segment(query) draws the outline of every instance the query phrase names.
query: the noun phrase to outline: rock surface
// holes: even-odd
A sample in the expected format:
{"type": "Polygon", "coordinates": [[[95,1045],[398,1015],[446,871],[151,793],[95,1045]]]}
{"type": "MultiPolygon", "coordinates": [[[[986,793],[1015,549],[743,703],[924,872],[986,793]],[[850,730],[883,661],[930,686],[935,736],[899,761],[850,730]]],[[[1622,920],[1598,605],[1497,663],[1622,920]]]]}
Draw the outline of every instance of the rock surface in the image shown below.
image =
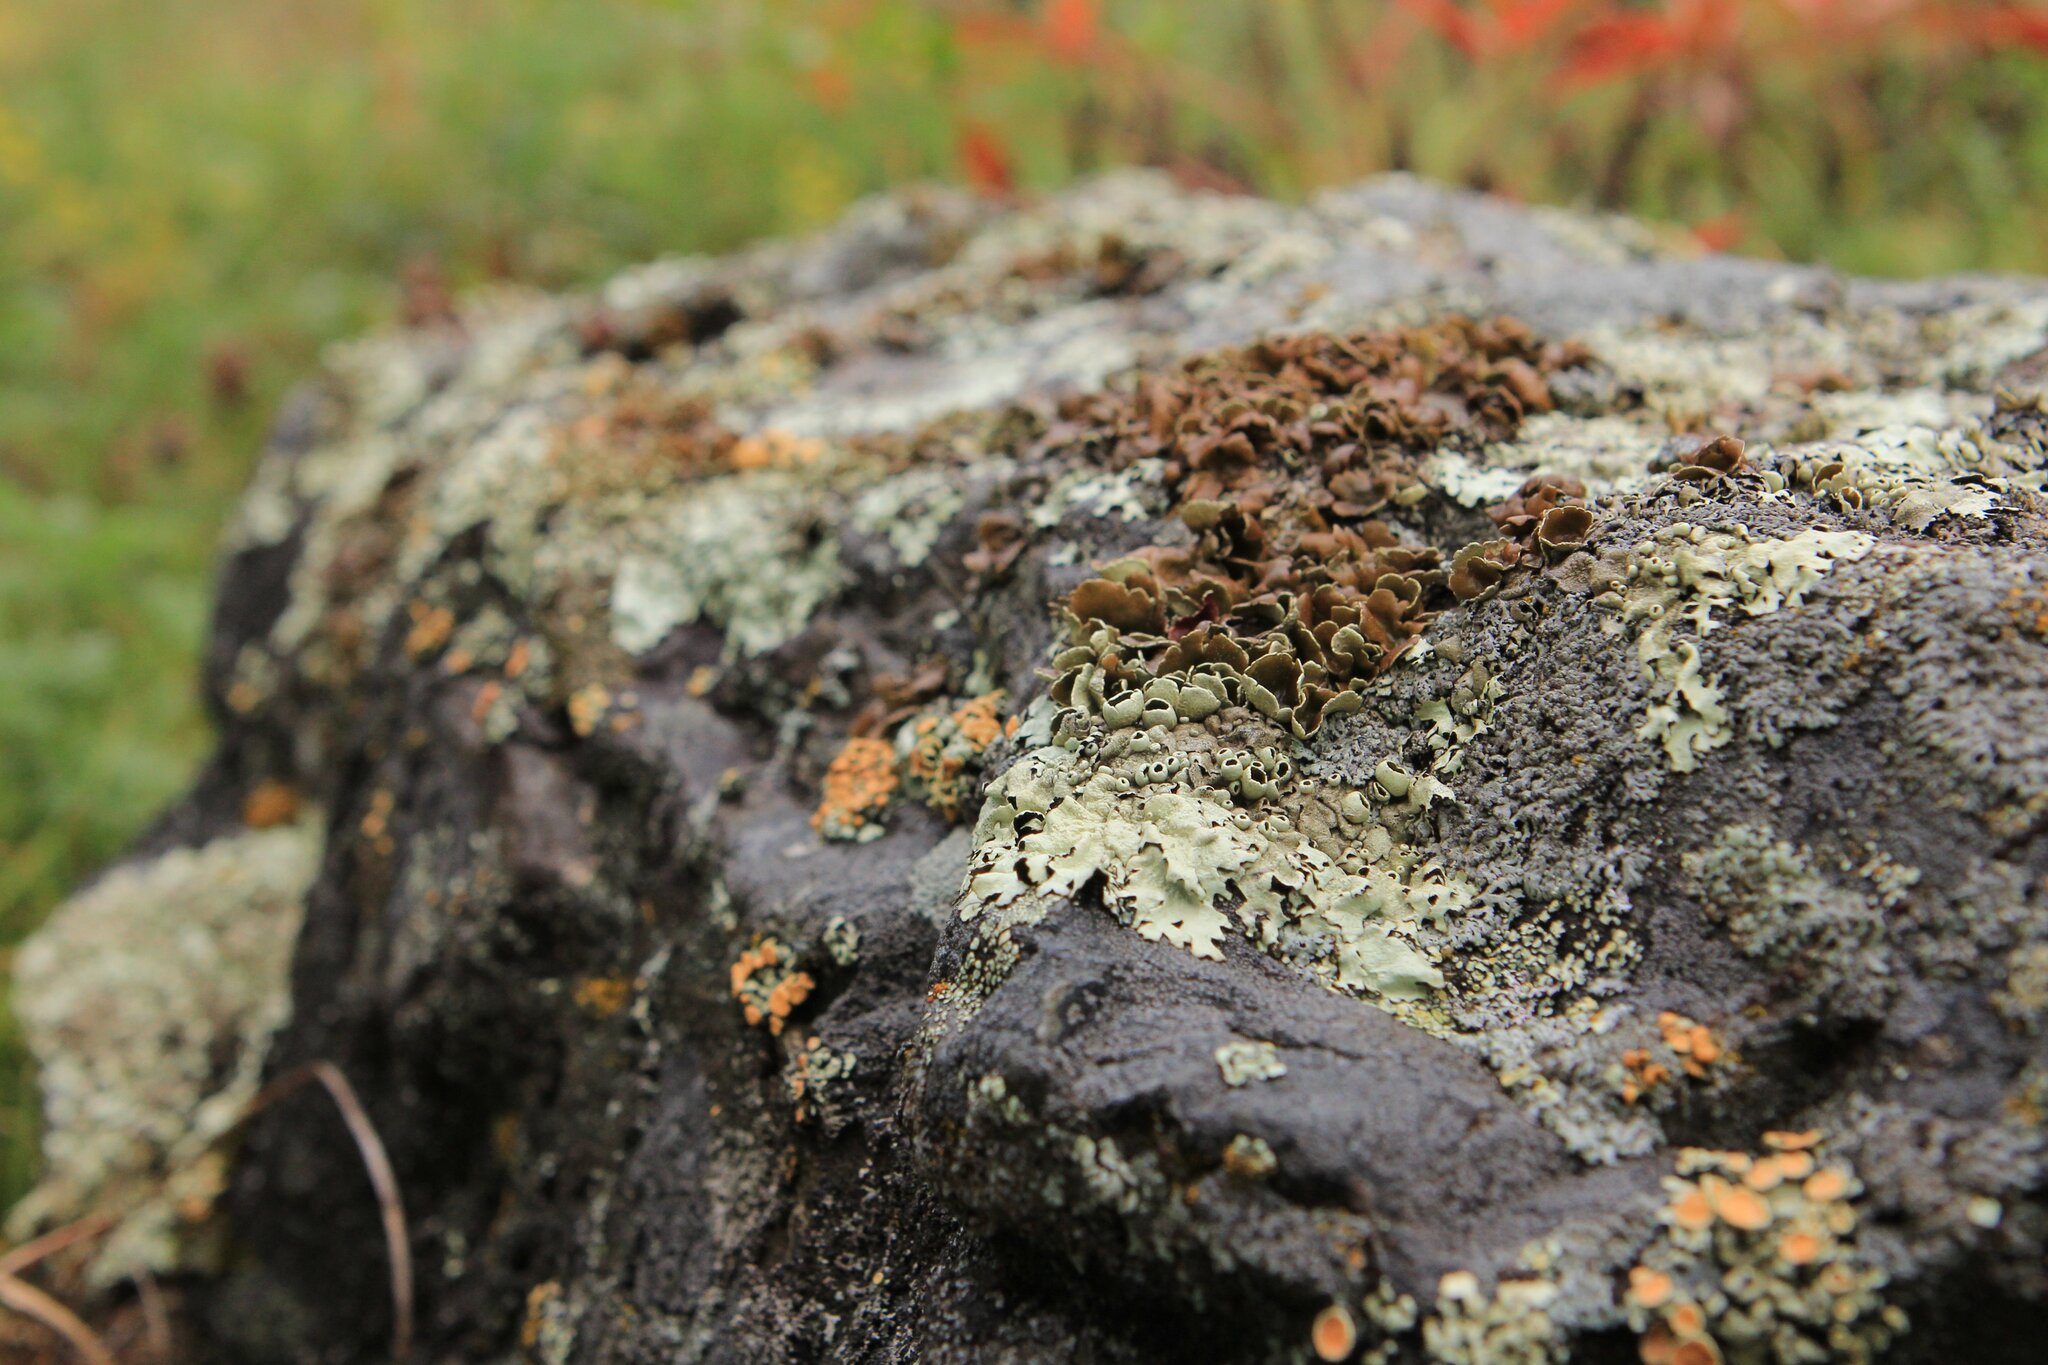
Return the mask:
{"type": "Polygon", "coordinates": [[[285,413],[230,537],[206,679],[223,734],[214,764],[130,862],[72,901],[21,959],[23,1014],[46,1064],[50,1174],[14,1231],[98,1210],[123,1219],[96,1276],[183,1275],[218,1359],[381,1360],[392,1317],[377,1206],[333,1111],[295,1098],[232,1130],[259,1079],[324,1059],[354,1082],[398,1170],[417,1272],[417,1359],[480,1361],[1708,1361],[2032,1360],[2048,1318],[2048,423],[2048,285],[2007,279],[1878,284],[1781,264],[1675,255],[1642,229],[1386,179],[1290,208],[1127,174],[1015,211],[931,191],[873,202],[818,239],[636,271],[592,298],[479,297],[454,325],[345,347],[285,413]],[[161,1069],[136,1059],[158,1009],[161,1069]]]}

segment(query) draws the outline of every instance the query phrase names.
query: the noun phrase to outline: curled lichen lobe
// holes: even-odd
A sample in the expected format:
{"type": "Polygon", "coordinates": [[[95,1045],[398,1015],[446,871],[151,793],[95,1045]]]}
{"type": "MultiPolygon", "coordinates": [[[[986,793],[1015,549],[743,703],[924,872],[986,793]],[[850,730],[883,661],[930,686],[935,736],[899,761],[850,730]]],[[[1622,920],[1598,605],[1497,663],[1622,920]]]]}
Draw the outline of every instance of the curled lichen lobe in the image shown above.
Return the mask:
{"type": "MultiPolygon", "coordinates": [[[[1539,343],[1519,323],[1457,320],[1408,331],[1283,337],[1193,360],[1179,370],[1072,404],[1047,439],[1084,448],[1117,467],[1156,458],[1183,530],[1112,563],[1073,590],[1064,604],[1068,625],[1056,700],[1121,724],[1139,723],[1151,711],[1199,720],[1219,703],[1247,706],[1306,737],[1327,717],[1357,707],[1357,691],[1388,668],[1418,639],[1432,615],[1456,599],[1481,595],[1470,563],[1454,583],[1437,548],[1404,537],[1380,515],[1427,499],[1420,463],[1444,442],[1510,436],[1524,414],[1554,407],[1547,375],[1585,362],[1575,349],[1539,343]],[[1191,681],[1203,694],[1177,701],[1191,681]],[[1172,679],[1170,694],[1148,685],[1172,679]]],[[[1504,518],[1508,535],[1486,587],[1522,558],[1519,540],[1553,558],[1582,546],[1592,523],[1577,485],[1534,481],[1504,518]]]]}

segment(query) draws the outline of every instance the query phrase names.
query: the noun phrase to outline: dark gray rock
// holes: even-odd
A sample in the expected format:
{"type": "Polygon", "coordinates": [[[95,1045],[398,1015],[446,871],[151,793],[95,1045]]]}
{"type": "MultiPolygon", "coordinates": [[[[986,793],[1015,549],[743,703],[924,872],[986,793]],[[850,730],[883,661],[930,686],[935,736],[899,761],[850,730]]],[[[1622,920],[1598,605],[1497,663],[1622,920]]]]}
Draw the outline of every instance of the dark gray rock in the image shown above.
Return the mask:
{"type": "Polygon", "coordinates": [[[51,1174],[17,1229],[100,1209],[123,1220],[95,1273],[183,1275],[220,1359],[380,1360],[392,1323],[379,1212],[345,1131],[309,1091],[228,1132],[261,1076],[328,1060],[356,1086],[398,1170],[418,1275],[417,1359],[485,1362],[1310,1360],[1313,1351],[1450,1362],[2033,1359],[2048,1321],[2048,535],[2038,383],[2048,289],[2032,281],[1851,282],[1812,268],[1671,255],[1645,230],[1388,179],[1290,209],[1125,176],[1009,214],[934,192],[875,202],[820,240],[638,271],[593,300],[479,298],[454,327],[351,347],[289,409],[228,545],[206,677],[222,747],[185,806],[23,952],[23,1012],[48,1069],[51,1174]],[[1047,696],[1079,628],[1054,609],[1100,562],[1199,539],[1173,515],[1194,429],[1136,463],[1113,455],[1113,409],[1063,401],[1271,331],[1352,333],[1497,312],[1586,349],[1508,429],[1403,445],[1411,489],[1379,513],[1401,541],[1442,554],[1497,534],[1486,514],[1538,470],[1583,482],[1595,527],[1578,552],[1525,557],[1493,596],[1456,602],[1435,579],[1422,644],[1357,682],[1358,707],[1297,740],[1235,681],[1220,712],[1148,730],[1047,696]],[[1671,477],[1671,431],[1735,432],[1751,444],[1735,477],[1671,477]],[[1263,748],[1290,769],[1265,787],[1218,775],[1263,748]],[[226,1001],[157,1039],[136,1019],[226,1001]],[[136,940],[183,925],[205,937],[181,955],[136,940]],[[254,948],[232,926],[283,913],[254,948]]]}

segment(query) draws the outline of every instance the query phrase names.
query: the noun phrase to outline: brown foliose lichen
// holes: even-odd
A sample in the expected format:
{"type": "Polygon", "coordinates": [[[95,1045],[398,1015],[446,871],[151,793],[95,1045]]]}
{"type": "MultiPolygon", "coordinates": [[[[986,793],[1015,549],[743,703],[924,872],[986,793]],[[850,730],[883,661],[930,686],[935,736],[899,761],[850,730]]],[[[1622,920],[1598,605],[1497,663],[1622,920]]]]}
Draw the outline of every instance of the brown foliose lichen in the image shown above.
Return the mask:
{"type": "MultiPolygon", "coordinates": [[[[1357,690],[1392,665],[1455,594],[1437,548],[1401,537],[1379,514],[1428,497],[1420,462],[1445,441],[1498,439],[1511,434],[1524,415],[1554,406],[1546,376],[1586,362],[1581,352],[1541,342],[1512,320],[1460,320],[1399,332],[1284,337],[1190,361],[1178,371],[1142,376],[1125,392],[1068,404],[1045,441],[1118,468],[1156,459],[1184,533],[1136,551],[1074,588],[1067,601],[1069,648],[1056,659],[1055,701],[1117,724],[1148,723],[1148,711],[1201,720],[1221,705],[1246,706],[1306,737],[1327,717],[1357,707],[1357,690]]],[[[1557,555],[1583,544],[1591,516],[1560,504],[1584,489],[1539,483],[1499,521],[1557,555]]]]}

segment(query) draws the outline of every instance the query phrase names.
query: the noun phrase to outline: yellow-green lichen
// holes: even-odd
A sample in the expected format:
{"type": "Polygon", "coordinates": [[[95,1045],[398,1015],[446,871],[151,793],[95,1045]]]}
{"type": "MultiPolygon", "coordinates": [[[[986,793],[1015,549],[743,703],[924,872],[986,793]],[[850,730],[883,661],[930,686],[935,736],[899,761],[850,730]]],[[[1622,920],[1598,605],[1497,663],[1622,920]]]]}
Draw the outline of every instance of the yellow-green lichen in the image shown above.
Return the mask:
{"type": "Polygon", "coordinates": [[[1236,1175],[1249,1179],[1263,1179],[1273,1174],[1278,1168],[1277,1156],[1266,1139],[1238,1132],[1225,1147],[1222,1158],[1225,1169],[1236,1175]]]}
{"type": "Polygon", "coordinates": [[[703,619],[724,628],[730,652],[743,655],[763,652],[791,638],[841,585],[836,538],[817,535],[790,475],[735,475],[694,489],[646,528],[655,546],[628,554],[619,561],[610,597],[613,640],[630,654],[649,650],[677,627],[703,619]]]}
{"type": "Polygon", "coordinates": [[[833,1049],[813,1034],[791,1049],[784,1077],[794,1108],[794,1116],[800,1124],[823,1116],[830,1125],[840,1107],[836,1084],[853,1073],[859,1060],[854,1053],[833,1049]]]}
{"type": "Polygon", "coordinates": [[[958,470],[948,468],[909,471],[885,480],[859,493],[852,499],[849,521],[859,532],[885,538],[904,567],[914,567],[924,563],[942,530],[965,503],[958,470]]]}
{"type": "Polygon", "coordinates": [[[2016,1030],[2030,1035],[2042,1032],[2044,1023],[2048,1023],[2048,945],[2035,944],[2018,948],[2009,956],[2005,985],[1993,994],[1992,1003],[2004,1020],[2016,1030]]]}
{"type": "Polygon", "coordinates": [[[1850,879],[1873,877],[1895,897],[1904,890],[1888,864],[1874,861],[1840,879],[1825,877],[1809,851],[1746,824],[1720,830],[1711,846],[1686,855],[1683,862],[1711,919],[1722,926],[1735,947],[1778,968],[1797,972],[1807,999],[1827,1001],[1833,1011],[1849,1017],[1875,1017],[1892,990],[1882,890],[1876,902],[1850,879]]]}
{"type": "Polygon", "coordinates": [[[1557,1299],[1557,1286],[1541,1279],[1503,1279],[1489,1294],[1470,1271],[1453,1271],[1440,1278],[1434,1312],[1422,1319],[1423,1344],[1430,1360],[1447,1365],[1554,1365],[1567,1357],[1566,1339],[1547,1311],[1557,1299]]]}

